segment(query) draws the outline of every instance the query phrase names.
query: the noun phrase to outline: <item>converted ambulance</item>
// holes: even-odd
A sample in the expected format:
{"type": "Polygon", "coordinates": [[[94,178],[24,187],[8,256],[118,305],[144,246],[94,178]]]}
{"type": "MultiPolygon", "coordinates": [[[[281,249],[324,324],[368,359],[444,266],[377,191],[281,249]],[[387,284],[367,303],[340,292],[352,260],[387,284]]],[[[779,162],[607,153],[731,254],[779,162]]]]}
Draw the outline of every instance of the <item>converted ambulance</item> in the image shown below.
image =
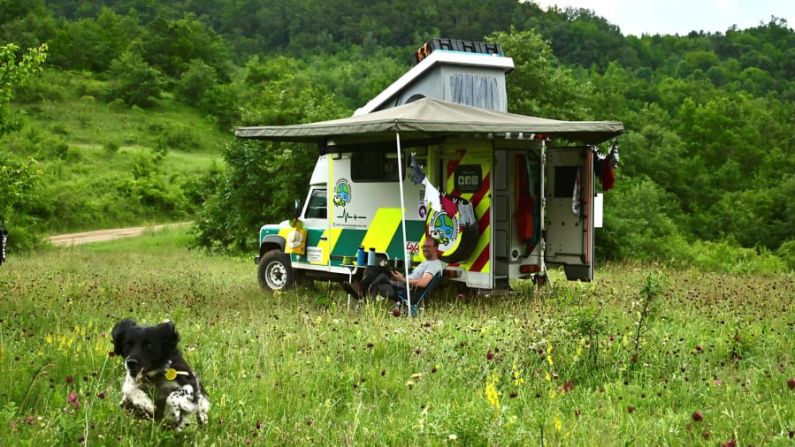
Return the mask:
{"type": "Polygon", "coordinates": [[[262,226],[259,232],[258,278],[263,289],[282,290],[306,276],[349,280],[362,274],[362,252],[374,251],[379,258],[408,270],[423,259],[419,248],[426,237],[437,239],[447,280],[481,290],[505,289],[513,279],[545,280],[547,265],[561,265],[568,279],[590,281],[594,276],[594,230],[601,226],[602,196],[596,192],[596,180],[610,183],[617,156],[615,145],[608,158],[600,155],[596,145],[609,141],[624,132],[621,122],[576,122],[532,117],[507,113],[506,75],[515,66],[498,45],[435,38],[416,53],[414,67],[348,118],[300,125],[245,127],[235,129],[238,138],[314,143],[320,151],[304,203],[296,208],[296,218],[262,226]]]}

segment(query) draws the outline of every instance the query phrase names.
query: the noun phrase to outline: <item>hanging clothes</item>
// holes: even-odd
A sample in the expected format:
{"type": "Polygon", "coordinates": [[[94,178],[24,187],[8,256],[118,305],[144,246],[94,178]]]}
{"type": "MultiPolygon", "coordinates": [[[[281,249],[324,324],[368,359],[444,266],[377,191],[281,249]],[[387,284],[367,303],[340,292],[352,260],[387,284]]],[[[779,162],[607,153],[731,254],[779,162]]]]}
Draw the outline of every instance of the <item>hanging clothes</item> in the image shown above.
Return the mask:
{"type": "Polygon", "coordinates": [[[610,153],[606,156],[602,156],[596,153],[597,156],[594,165],[595,174],[599,176],[603,191],[605,192],[613,188],[615,184],[615,172],[619,163],[619,157],[618,144],[616,140],[611,148],[610,153]]]}
{"type": "Polygon", "coordinates": [[[517,200],[516,209],[514,216],[518,237],[521,242],[526,243],[531,241],[535,232],[534,225],[534,215],[535,201],[530,191],[526,158],[526,154],[516,154],[517,200]]]}
{"type": "Polygon", "coordinates": [[[449,216],[454,216],[458,213],[458,208],[455,203],[451,198],[446,195],[441,195],[441,207],[444,212],[449,216]]]}
{"type": "Polygon", "coordinates": [[[441,194],[430,182],[426,176],[422,181],[422,183],[425,187],[425,191],[424,200],[432,210],[438,212],[442,212],[442,206],[440,198],[441,194]]]}
{"type": "Polygon", "coordinates": [[[572,195],[572,212],[576,215],[580,215],[581,209],[580,193],[581,185],[581,173],[580,168],[578,168],[572,195]]]}
{"type": "Polygon", "coordinates": [[[477,224],[477,221],[475,215],[474,208],[471,202],[465,199],[456,197],[452,199],[455,203],[459,214],[459,224],[464,227],[477,224]]]}

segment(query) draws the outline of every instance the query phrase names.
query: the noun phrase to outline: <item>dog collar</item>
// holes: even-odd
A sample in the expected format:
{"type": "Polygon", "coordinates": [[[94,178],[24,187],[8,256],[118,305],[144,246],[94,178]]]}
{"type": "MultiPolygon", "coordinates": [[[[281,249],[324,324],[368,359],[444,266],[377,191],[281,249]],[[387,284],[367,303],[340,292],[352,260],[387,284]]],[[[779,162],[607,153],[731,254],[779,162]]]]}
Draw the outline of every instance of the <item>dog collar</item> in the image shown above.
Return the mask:
{"type": "Polygon", "coordinates": [[[163,373],[165,378],[165,379],[171,381],[175,380],[178,375],[189,376],[190,374],[189,372],[185,371],[178,371],[172,368],[166,368],[163,373]]]}

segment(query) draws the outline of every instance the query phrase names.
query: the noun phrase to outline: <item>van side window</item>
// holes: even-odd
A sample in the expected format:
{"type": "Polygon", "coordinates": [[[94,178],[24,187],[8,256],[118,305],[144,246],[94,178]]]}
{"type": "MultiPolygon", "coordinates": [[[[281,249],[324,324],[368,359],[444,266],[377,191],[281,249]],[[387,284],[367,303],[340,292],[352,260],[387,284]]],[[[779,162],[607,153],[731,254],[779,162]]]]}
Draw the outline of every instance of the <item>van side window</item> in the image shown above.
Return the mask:
{"type": "Polygon", "coordinates": [[[312,218],[327,219],[327,204],[326,189],[316,189],[311,192],[304,218],[312,218]]]}
{"type": "Polygon", "coordinates": [[[355,182],[387,182],[398,181],[399,177],[397,156],[393,153],[375,152],[354,152],[351,157],[351,179],[355,182]]]}

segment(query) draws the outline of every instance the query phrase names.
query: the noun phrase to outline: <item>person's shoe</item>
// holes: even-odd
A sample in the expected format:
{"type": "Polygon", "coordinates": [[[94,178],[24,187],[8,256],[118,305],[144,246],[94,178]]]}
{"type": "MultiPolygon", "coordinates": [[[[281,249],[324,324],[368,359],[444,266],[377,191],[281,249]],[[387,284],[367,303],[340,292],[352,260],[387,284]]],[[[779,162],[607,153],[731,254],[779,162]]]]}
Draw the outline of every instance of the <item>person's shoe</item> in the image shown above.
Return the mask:
{"type": "Polygon", "coordinates": [[[362,298],[361,286],[357,283],[342,282],[342,287],[347,293],[353,296],[358,299],[362,298]]]}

